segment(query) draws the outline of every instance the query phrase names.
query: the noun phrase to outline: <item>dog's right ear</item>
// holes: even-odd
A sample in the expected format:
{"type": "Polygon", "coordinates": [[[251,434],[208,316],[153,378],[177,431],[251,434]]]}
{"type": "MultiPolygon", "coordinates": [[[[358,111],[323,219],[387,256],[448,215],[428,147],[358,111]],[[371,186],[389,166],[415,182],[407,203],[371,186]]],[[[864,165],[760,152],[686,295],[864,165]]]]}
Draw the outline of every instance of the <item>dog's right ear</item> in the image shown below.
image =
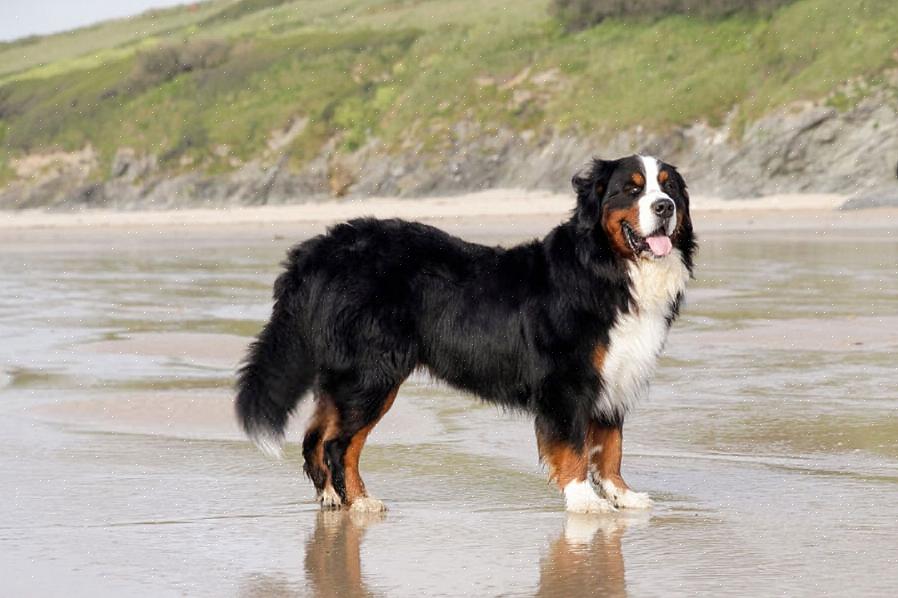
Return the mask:
{"type": "Polygon", "coordinates": [[[593,159],[589,166],[573,176],[572,185],[577,195],[577,205],[575,211],[575,217],[579,225],[591,228],[597,224],[600,218],[602,200],[607,190],[609,182],[617,162],[611,160],[593,159]]]}

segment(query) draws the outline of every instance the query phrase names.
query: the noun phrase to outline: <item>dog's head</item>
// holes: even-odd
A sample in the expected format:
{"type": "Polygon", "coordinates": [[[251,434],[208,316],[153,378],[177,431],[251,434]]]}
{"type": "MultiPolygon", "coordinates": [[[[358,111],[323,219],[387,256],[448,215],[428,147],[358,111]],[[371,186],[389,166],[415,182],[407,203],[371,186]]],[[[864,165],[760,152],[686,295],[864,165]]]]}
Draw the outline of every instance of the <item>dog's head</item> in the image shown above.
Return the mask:
{"type": "Polygon", "coordinates": [[[694,243],[689,208],[689,198],[685,182],[674,167],[652,157],[635,155],[615,160],[594,160],[584,172],[574,176],[572,182],[578,196],[575,217],[578,225],[605,236],[611,249],[619,256],[631,260],[666,259],[676,247],[690,267],[694,243]]]}

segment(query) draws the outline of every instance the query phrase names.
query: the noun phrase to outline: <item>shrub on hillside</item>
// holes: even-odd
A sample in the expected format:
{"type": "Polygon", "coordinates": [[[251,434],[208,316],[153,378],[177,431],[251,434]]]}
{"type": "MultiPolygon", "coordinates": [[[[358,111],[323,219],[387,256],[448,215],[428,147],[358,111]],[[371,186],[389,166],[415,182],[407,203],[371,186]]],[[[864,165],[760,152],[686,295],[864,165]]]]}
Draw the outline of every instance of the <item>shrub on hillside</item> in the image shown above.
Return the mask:
{"type": "Polygon", "coordinates": [[[724,16],[740,11],[769,11],[795,0],[552,0],[550,9],[553,15],[559,18],[565,25],[568,30],[581,30],[597,24],[607,18],[618,17],[643,17],[658,18],[674,14],[681,14],[708,17],[717,17],[724,16]]]}
{"type": "Polygon", "coordinates": [[[131,85],[138,89],[144,89],[172,79],[182,73],[213,68],[224,63],[228,57],[229,45],[223,41],[211,39],[196,39],[177,44],[166,44],[139,53],[136,58],[130,79],[131,85]]]}

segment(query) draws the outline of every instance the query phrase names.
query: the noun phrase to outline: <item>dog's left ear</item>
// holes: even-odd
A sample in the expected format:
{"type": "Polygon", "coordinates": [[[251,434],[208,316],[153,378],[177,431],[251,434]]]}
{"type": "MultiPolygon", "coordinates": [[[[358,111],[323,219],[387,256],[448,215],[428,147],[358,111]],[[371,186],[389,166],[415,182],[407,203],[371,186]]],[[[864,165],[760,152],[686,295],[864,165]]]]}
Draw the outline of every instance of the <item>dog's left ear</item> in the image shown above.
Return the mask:
{"type": "Polygon", "coordinates": [[[671,174],[671,182],[677,193],[682,199],[688,211],[689,207],[689,194],[685,181],[676,168],[672,167],[668,167],[671,174]]]}
{"type": "Polygon", "coordinates": [[[682,221],[679,228],[675,234],[676,240],[676,244],[682,253],[683,259],[691,276],[693,269],[693,257],[697,247],[692,224],[690,212],[690,200],[687,186],[684,179],[676,169],[671,167],[670,169],[671,179],[671,185],[673,186],[675,195],[682,201],[685,208],[682,217],[682,221]]]}
{"type": "Polygon", "coordinates": [[[671,178],[671,185],[673,186],[676,196],[681,199],[685,207],[683,218],[683,227],[688,229],[691,236],[692,226],[690,211],[690,199],[686,183],[684,179],[675,167],[670,167],[669,170],[671,178]]]}
{"type": "Polygon", "coordinates": [[[607,191],[609,182],[617,162],[608,160],[594,159],[590,165],[582,171],[574,175],[572,179],[572,185],[577,195],[577,205],[575,211],[575,218],[580,226],[592,228],[599,221],[601,212],[601,202],[607,191]]]}

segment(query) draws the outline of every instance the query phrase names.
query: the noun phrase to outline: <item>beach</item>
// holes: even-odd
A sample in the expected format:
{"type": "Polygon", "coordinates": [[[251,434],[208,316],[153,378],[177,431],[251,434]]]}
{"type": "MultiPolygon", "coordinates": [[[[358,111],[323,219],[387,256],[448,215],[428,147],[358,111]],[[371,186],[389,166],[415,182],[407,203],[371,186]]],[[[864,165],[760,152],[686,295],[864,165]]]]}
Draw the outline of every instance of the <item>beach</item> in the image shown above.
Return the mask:
{"type": "Polygon", "coordinates": [[[543,235],[570,213],[572,197],[508,190],[421,200],[380,199],[218,210],[0,214],[0,446],[4,466],[0,472],[0,587],[10,594],[79,595],[118,592],[159,595],[238,596],[679,595],[711,594],[888,595],[898,586],[898,366],[898,209],[836,211],[844,198],[822,195],[731,201],[696,197],[692,214],[701,249],[681,320],[674,326],[649,397],[627,421],[623,468],[630,484],[655,498],[652,511],[570,516],[539,466],[531,421],[490,407],[420,374],[408,381],[362,455],[362,470],[371,493],[384,500],[390,511],[378,517],[319,512],[311,484],[303,476],[299,443],[310,406],[305,402],[290,427],[285,460],[270,461],[243,438],[232,415],[232,376],[248,345],[268,316],[272,283],[288,247],[346,218],[371,215],[422,220],[476,242],[507,245],[543,235]]]}

